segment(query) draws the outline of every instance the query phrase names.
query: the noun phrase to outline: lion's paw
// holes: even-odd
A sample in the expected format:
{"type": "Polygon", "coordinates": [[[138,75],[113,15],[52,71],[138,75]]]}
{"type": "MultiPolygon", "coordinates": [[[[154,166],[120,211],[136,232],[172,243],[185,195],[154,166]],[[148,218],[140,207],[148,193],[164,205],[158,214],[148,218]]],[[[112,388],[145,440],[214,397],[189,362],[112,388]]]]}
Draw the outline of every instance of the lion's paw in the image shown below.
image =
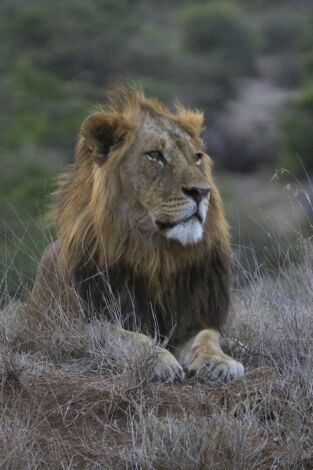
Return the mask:
{"type": "Polygon", "coordinates": [[[206,358],[196,359],[190,364],[186,368],[189,374],[194,374],[202,376],[206,378],[210,382],[222,382],[224,383],[239,377],[244,374],[244,368],[242,364],[228,356],[223,354],[224,355],[213,355],[206,358]]]}
{"type": "Polygon", "coordinates": [[[158,353],[157,363],[154,371],[155,379],[165,382],[170,383],[177,381],[181,381],[185,378],[185,374],[181,366],[176,359],[173,354],[171,354],[168,350],[164,349],[160,349],[158,353]]]}

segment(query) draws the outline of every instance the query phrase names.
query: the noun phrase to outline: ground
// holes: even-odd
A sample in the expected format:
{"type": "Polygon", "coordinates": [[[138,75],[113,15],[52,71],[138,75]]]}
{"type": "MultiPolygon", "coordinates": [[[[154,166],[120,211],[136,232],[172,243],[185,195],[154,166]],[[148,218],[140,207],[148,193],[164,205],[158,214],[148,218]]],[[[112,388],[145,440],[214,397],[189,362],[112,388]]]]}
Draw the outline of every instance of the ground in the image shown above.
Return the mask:
{"type": "Polygon", "coordinates": [[[272,276],[251,276],[246,286],[235,289],[233,311],[225,333],[234,347],[232,354],[245,365],[246,375],[227,384],[211,385],[204,376],[187,378],[183,383],[168,384],[153,382],[151,373],[155,359],[154,351],[134,350],[134,344],[122,342],[120,338],[109,338],[99,323],[84,324],[70,321],[66,316],[50,314],[48,326],[36,333],[27,331],[23,325],[24,304],[9,300],[1,315],[1,405],[0,450],[1,468],[18,469],[64,468],[79,469],[134,469],[202,469],[311,469],[313,465],[313,380],[312,376],[313,348],[311,336],[313,329],[312,305],[313,251],[310,242],[301,240],[302,262],[296,265],[291,263],[272,276]]]}

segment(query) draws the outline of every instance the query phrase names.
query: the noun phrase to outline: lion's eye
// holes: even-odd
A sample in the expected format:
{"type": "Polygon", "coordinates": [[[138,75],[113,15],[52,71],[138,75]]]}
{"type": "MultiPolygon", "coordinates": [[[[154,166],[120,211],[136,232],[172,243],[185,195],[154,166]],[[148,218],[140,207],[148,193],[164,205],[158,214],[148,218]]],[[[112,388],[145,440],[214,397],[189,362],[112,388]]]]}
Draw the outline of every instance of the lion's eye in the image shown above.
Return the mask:
{"type": "Polygon", "coordinates": [[[197,152],[194,156],[195,162],[197,166],[198,164],[198,167],[201,163],[203,159],[203,153],[201,152],[197,152]]]}
{"type": "Polygon", "coordinates": [[[153,150],[153,151],[146,152],[146,154],[145,154],[149,160],[156,162],[162,165],[166,164],[166,160],[162,152],[157,150],[153,150]]]}

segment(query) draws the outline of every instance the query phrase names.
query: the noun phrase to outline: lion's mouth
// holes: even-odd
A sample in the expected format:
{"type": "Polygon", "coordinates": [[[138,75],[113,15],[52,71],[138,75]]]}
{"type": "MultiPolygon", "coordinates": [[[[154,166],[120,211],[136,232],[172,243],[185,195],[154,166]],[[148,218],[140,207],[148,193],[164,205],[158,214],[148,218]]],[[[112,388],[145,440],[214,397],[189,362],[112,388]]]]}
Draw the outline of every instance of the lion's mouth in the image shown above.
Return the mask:
{"type": "Polygon", "coordinates": [[[197,211],[190,216],[182,219],[180,219],[174,222],[166,222],[156,221],[156,224],[160,232],[165,232],[179,225],[187,222],[195,218],[199,221],[201,225],[203,224],[203,220],[201,216],[197,211]]]}

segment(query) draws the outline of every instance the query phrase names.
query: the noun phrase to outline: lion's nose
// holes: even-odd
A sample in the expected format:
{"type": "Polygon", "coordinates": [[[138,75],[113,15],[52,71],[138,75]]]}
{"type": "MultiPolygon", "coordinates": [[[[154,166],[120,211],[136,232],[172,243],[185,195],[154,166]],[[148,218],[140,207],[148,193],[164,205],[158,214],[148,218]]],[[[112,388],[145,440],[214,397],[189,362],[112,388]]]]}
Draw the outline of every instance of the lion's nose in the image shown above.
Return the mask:
{"type": "Polygon", "coordinates": [[[182,187],[182,191],[188,196],[195,200],[197,204],[199,204],[203,198],[209,194],[210,190],[210,188],[206,188],[196,187],[192,186],[194,187],[182,187]]]}

